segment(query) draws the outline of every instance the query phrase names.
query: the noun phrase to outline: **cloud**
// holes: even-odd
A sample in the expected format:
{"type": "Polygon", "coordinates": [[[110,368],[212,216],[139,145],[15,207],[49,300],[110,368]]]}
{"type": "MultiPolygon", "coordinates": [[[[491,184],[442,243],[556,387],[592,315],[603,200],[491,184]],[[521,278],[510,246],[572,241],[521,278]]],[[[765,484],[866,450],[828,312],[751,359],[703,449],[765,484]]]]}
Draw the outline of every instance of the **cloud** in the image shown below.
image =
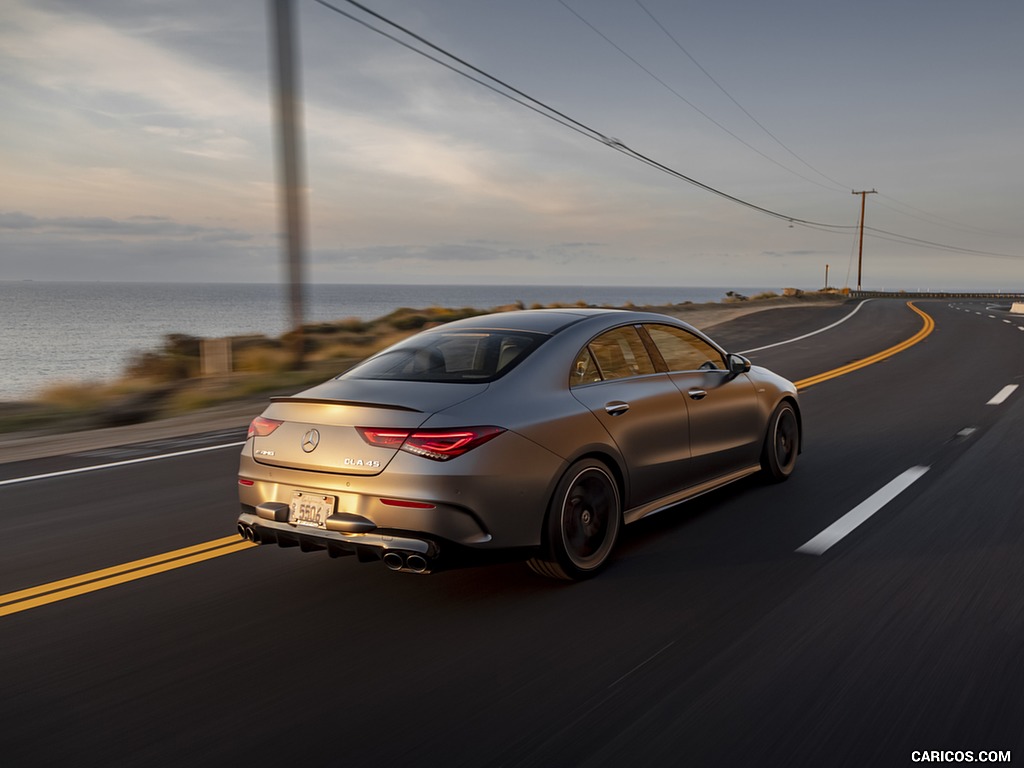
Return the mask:
{"type": "Polygon", "coordinates": [[[793,250],[789,251],[762,251],[760,255],[772,258],[802,257],[807,256],[824,256],[829,254],[829,252],[818,250],[793,250]]]}
{"type": "MultiPolygon", "coordinates": [[[[724,274],[744,274],[762,285],[813,283],[826,262],[846,264],[850,238],[778,225],[615,153],[394,46],[313,3],[299,3],[299,17],[311,276],[347,280],[357,272],[366,282],[523,280],[722,283],[724,274]]],[[[248,0],[180,0],[174,4],[123,0],[6,0],[0,30],[0,99],[4,104],[0,230],[5,276],[69,278],[56,252],[89,279],[278,279],[280,256],[265,6],[248,0]]],[[[846,189],[829,199],[751,158],[723,135],[690,125],[692,117],[630,78],[603,46],[591,47],[589,33],[560,10],[491,3],[486,9],[426,0],[401,6],[401,21],[550,103],[676,168],[755,203],[818,220],[855,222],[853,200],[846,189]]],[[[979,130],[912,134],[923,159],[894,163],[886,152],[906,152],[890,121],[856,141],[839,140],[835,175],[869,176],[853,188],[875,187],[934,210],[945,178],[970,192],[942,208],[976,221],[964,204],[981,210],[985,226],[1020,237],[1011,214],[1020,206],[1015,178],[1000,179],[992,158],[1009,156],[994,132],[989,142],[963,141],[979,130]],[[985,149],[972,173],[962,173],[962,165],[979,146],[985,149]]],[[[873,262],[914,286],[928,251],[872,241],[873,262]]],[[[884,229],[905,232],[907,222],[888,223],[894,212],[869,199],[868,221],[884,229]]],[[[1013,124],[1018,104],[1001,121],[984,120],[994,112],[975,109],[973,123],[995,132],[1013,124]]],[[[806,87],[800,101],[767,100],[787,117],[806,111],[806,87]]],[[[1020,269],[1002,262],[990,268],[1002,283],[1020,282],[1020,269]]],[[[804,143],[836,126],[803,120],[804,143]]],[[[1005,24],[1005,50],[1019,60],[1019,48],[1005,24]]],[[[1018,248],[1003,241],[974,247],[1003,253],[1018,248]]],[[[942,265],[949,275],[963,275],[963,258],[942,265]]],[[[911,233],[933,241],[945,241],[943,234],[911,233]]],[[[770,78],[771,66],[748,71],[770,78]]],[[[814,157],[828,157],[829,148],[821,144],[814,157]]],[[[994,87],[975,94],[1005,93],[994,87]]]]}
{"type": "Polygon", "coordinates": [[[155,111],[183,115],[200,115],[267,122],[269,117],[265,95],[245,87],[242,81],[227,72],[201,65],[152,42],[146,37],[120,31],[112,26],[68,13],[57,15],[19,4],[13,14],[5,17],[6,32],[0,32],[0,39],[9,61],[20,74],[29,76],[36,83],[54,92],[78,99],[89,97],[117,101],[116,96],[135,96],[141,104],[160,105],[155,111]]]}
{"type": "Polygon", "coordinates": [[[323,261],[332,262],[342,261],[359,263],[365,265],[396,261],[461,262],[500,261],[506,260],[531,261],[538,259],[538,254],[534,250],[512,247],[498,248],[486,246],[480,243],[471,242],[466,244],[407,245],[377,246],[330,252],[321,251],[319,254],[323,261]]]}
{"type": "Polygon", "coordinates": [[[65,231],[49,232],[0,228],[0,250],[4,255],[3,280],[111,280],[133,282],[159,281],[192,282],[272,282],[279,279],[281,272],[280,250],[272,245],[231,240],[219,241],[204,238],[88,236],[71,234],[65,231]]]}
{"type": "Polygon", "coordinates": [[[37,228],[39,219],[19,212],[12,212],[10,213],[0,213],[0,229],[33,229],[37,228]]]}
{"type": "Polygon", "coordinates": [[[200,239],[207,242],[230,241],[246,241],[252,239],[252,234],[233,229],[181,223],[166,217],[156,216],[137,216],[122,220],[105,217],[39,217],[15,211],[7,213],[0,213],[0,229],[16,230],[76,236],[175,238],[200,239]]]}

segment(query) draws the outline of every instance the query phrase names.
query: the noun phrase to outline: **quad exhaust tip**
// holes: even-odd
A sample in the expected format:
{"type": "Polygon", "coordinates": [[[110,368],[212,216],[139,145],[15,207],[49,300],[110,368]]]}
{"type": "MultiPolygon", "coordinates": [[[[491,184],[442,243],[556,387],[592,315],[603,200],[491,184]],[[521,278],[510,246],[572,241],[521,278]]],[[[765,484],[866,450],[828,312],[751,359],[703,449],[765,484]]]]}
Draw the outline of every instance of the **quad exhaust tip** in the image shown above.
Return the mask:
{"type": "Polygon", "coordinates": [[[416,573],[426,573],[429,567],[429,563],[423,556],[416,553],[412,553],[406,557],[406,567],[410,570],[416,573]]]}
{"type": "Polygon", "coordinates": [[[257,544],[263,543],[258,532],[251,526],[245,525],[240,523],[237,527],[238,532],[241,537],[247,541],[257,544]]]}
{"type": "Polygon", "coordinates": [[[426,558],[418,553],[413,552],[405,553],[391,550],[385,553],[382,559],[386,567],[393,571],[403,571],[424,574],[429,572],[430,564],[426,558]]]}
{"type": "MultiPolygon", "coordinates": [[[[431,570],[431,561],[425,556],[417,552],[410,551],[390,550],[383,554],[383,562],[388,569],[395,571],[409,572],[419,574],[428,574],[431,570]]],[[[273,538],[264,538],[256,528],[244,523],[237,523],[237,533],[245,540],[256,544],[269,543],[273,542],[273,538]]]]}

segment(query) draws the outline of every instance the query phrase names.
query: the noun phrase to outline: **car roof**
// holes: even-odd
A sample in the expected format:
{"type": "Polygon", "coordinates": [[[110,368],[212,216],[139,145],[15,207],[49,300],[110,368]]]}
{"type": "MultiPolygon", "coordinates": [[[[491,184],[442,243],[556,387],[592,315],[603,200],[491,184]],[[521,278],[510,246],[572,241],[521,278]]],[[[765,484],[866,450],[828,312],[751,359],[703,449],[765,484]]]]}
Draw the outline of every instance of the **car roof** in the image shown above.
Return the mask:
{"type": "Polygon", "coordinates": [[[477,316],[447,323],[433,330],[490,330],[523,331],[547,334],[555,334],[568,327],[589,319],[600,318],[614,318],[616,322],[640,322],[663,321],[678,322],[676,319],[654,313],[604,308],[554,308],[550,309],[516,310],[477,316]]]}

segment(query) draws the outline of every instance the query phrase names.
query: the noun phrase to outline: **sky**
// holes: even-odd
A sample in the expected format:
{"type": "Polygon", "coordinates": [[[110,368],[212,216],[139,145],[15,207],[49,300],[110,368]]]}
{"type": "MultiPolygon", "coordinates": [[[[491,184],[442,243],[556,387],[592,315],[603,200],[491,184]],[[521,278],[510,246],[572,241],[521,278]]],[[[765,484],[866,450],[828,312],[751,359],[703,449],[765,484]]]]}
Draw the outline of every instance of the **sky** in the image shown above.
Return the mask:
{"type": "MultiPolygon", "coordinates": [[[[861,284],[868,289],[1024,290],[1024,4],[1001,0],[865,0],[855,3],[826,0],[365,0],[366,6],[612,142],[556,122],[385,38],[314,0],[296,0],[306,207],[308,280],[324,283],[516,284],[819,287],[858,285],[860,194],[867,189],[861,284]],[[627,148],[675,172],[669,174],[616,149],[627,148]]],[[[257,0],[0,0],[0,279],[275,283],[284,278],[267,5],[257,0]]],[[[330,0],[335,7],[394,31],[343,0],[330,0]]]]}

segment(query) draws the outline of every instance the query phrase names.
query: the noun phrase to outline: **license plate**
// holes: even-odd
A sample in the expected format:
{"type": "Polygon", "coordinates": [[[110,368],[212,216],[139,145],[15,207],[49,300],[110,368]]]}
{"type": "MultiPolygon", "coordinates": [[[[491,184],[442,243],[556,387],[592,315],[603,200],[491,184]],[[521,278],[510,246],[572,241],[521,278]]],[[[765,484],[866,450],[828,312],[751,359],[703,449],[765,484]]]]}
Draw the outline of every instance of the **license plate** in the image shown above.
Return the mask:
{"type": "Polygon", "coordinates": [[[300,491],[293,491],[291,500],[289,521],[293,524],[315,527],[322,529],[326,527],[326,518],[332,514],[335,506],[336,497],[300,491]]]}

